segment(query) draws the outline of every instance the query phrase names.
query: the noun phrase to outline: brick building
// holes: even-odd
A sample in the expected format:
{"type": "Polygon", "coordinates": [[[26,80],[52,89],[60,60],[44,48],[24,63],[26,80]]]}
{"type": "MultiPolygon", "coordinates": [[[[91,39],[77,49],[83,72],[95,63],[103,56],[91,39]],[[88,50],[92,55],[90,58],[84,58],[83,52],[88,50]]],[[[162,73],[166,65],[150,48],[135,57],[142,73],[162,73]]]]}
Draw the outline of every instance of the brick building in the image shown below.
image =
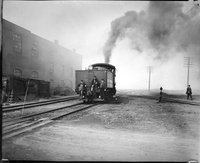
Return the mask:
{"type": "Polygon", "coordinates": [[[34,34],[30,31],[12,23],[4,19],[3,20],[3,46],[2,53],[3,51],[2,62],[2,74],[14,74],[15,76],[19,76],[23,78],[32,78],[51,82],[50,83],[50,88],[54,89],[57,87],[64,87],[68,86],[74,90],[75,86],[75,70],[79,70],[82,69],[82,56],[74,51],[71,51],[59,45],[57,41],[51,42],[34,34]]]}

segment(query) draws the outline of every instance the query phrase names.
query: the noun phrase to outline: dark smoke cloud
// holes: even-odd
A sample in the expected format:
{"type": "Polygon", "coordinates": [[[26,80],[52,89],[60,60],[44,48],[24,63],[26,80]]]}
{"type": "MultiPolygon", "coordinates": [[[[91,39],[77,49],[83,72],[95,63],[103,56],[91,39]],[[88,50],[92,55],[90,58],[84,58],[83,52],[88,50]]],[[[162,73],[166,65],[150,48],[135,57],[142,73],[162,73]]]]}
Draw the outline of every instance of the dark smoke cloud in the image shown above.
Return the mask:
{"type": "Polygon", "coordinates": [[[156,54],[155,58],[158,59],[164,60],[169,57],[171,51],[173,50],[179,52],[186,52],[192,48],[193,54],[200,55],[200,10],[198,6],[192,8],[189,12],[185,13],[183,11],[183,3],[179,2],[155,1],[151,1],[146,11],[138,13],[134,11],[130,11],[126,12],[123,16],[114,20],[111,24],[111,28],[108,39],[105,44],[103,50],[105,58],[105,62],[109,63],[112,52],[116,45],[117,41],[126,37],[130,39],[131,43],[131,48],[140,52],[140,53],[144,52],[148,53],[148,51],[153,50],[156,54]]]}
{"type": "Polygon", "coordinates": [[[109,63],[113,48],[116,46],[117,39],[124,37],[125,34],[128,29],[129,28],[133,28],[137,21],[137,13],[134,11],[127,11],[122,17],[118,18],[111,22],[111,30],[109,34],[109,38],[105,44],[104,46],[103,53],[104,51],[105,61],[107,63],[109,63]]]}
{"type": "Polygon", "coordinates": [[[148,37],[151,44],[151,45],[157,49],[159,49],[160,45],[165,45],[165,46],[169,44],[168,39],[172,32],[174,31],[176,23],[177,16],[174,16],[181,11],[182,5],[178,3],[170,3],[164,2],[164,4],[161,0],[161,2],[152,2],[149,4],[148,13],[148,18],[147,16],[148,21],[147,25],[149,25],[149,28],[147,28],[148,32],[148,37]]]}

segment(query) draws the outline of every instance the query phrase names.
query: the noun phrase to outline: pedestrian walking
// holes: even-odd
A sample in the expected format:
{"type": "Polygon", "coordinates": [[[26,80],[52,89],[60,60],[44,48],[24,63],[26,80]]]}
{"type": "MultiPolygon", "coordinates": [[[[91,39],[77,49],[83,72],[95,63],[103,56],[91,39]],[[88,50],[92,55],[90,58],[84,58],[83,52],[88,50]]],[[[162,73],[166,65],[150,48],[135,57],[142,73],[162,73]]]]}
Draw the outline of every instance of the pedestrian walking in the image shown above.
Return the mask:
{"type": "Polygon", "coordinates": [[[192,90],[190,86],[189,84],[186,90],[187,98],[188,101],[190,97],[191,100],[193,100],[192,95],[192,90]]]}
{"type": "Polygon", "coordinates": [[[162,95],[163,93],[162,92],[163,88],[161,87],[160,86],[160,91],[159,102],[163,101],[162,100],[162,95]]]}

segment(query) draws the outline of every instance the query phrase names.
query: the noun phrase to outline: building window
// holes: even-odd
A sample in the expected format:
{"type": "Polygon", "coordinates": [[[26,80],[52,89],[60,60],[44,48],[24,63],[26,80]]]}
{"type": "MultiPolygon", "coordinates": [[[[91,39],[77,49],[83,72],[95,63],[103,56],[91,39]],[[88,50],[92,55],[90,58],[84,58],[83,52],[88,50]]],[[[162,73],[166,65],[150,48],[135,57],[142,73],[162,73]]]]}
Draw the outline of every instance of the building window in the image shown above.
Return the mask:
{"type": "Polygon", "coordinates": [[[39,54],[38,50],[38,46],[37,42],[33,41],[35,42],[32,42],[32,49],[31,56],[34,57],[38,57],[38,52],[39,54]]]}
{"type": "Polygon", "coordinates": [[[31,74],[31,78],[38,79],[38,73],[35,71],[34,70],[31,74]]]}
{"type": "Polygon", "coordinates": [[[56,51],[55,46],[54,48],[52,44],[49,44],[48,47],[50,47],[50,51],[49,51],[51,56],[55,56],[53,55],[58,54],[56,51]]]}
{"type": "Polygon", "coordinates": [[[22,71],[20,69],[16,68],[15,70],[14,68],[14,76],[21,77],[22,77],[22,71]]]}
{"type": "Polygon", "coordinates": [[[50,55],[53,56],[54,54],[54,50],[52,48],[50,51],[50,55]]]}
{"type": "Polygon", "coordinates": [[[13,34],[13,41],[21,42],[21,36],[17,35],[18,34],[13,34]]]}
{"type": "Polygon", "coordinates": [[[32,42],[32,50],[38,51],[38,46],[37,42],[32,42]]]}
{"type": "Polygon", "coordinates": [[[50,65],[50,72],[53,73],[54,71],[54,63],[51,62],[50,65]]]}
{"type": "Polygon", "coordinates": [[[19,53],[23,52],[22,51],[22,40],[20,35],[14,34],[13,35],[13,51],[19,53]]]}
{"type": "Polygon", "coordinates": [[[61,62],[64,62],[64,57],[62,56],[64,56],[62,52],[60,59],[61,62]]]}
{"type": "Polygon", "coordinates": [[[34,57],[38,57],[38,51],[32,51],[31,56],[34,57]]]}

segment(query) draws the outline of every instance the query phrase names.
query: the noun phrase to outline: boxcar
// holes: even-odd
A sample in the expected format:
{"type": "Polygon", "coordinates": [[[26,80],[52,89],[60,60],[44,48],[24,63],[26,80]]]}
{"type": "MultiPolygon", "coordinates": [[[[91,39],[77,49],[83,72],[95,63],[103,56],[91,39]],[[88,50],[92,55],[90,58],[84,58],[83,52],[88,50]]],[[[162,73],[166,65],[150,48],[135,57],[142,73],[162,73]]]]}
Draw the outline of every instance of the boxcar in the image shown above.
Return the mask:
{"type": "Polygon", "coordinates": [[[2,91],[5,93],[6,97],[6,99],[2,101],[4,102],[9,101],[10,98],[11,100],[10,99],[11,102],[18,101],[23,101],[26,94],[28,95],[26,96],[31,96],[35,98],[39,98],[41,97],[43,98],[50,97],[50,82],[35,79],[23,78],[8,74],[3,74],[2,77],[2,91]]]}
{"type": "Polygon", "coordinates": [[[76,79],[75,80],[76,83],[75,83],[77,87],[76,88],[76,92],[79,93],[78,86],[81,80],[85,83],[86,87],[81,98],[84,102],[91,101],[99,99],[101,99],[100,88],[100,84],[96,89],[96,94],[94,98],[92,90],[91,88],[92,86],[92,81],[95,75],[99,82],[100,83],[103,78],[105,82],[104,97],[106,97],[102,100],[106,100],[114,96],[116,92],[116,81],[115,83],[116,70],[115,66],[111,65],[112,64],[100,63],[95,63],[97,64],[90,65],[88,69],[86,70],[76,70],[75,75],[76,79]]]}

